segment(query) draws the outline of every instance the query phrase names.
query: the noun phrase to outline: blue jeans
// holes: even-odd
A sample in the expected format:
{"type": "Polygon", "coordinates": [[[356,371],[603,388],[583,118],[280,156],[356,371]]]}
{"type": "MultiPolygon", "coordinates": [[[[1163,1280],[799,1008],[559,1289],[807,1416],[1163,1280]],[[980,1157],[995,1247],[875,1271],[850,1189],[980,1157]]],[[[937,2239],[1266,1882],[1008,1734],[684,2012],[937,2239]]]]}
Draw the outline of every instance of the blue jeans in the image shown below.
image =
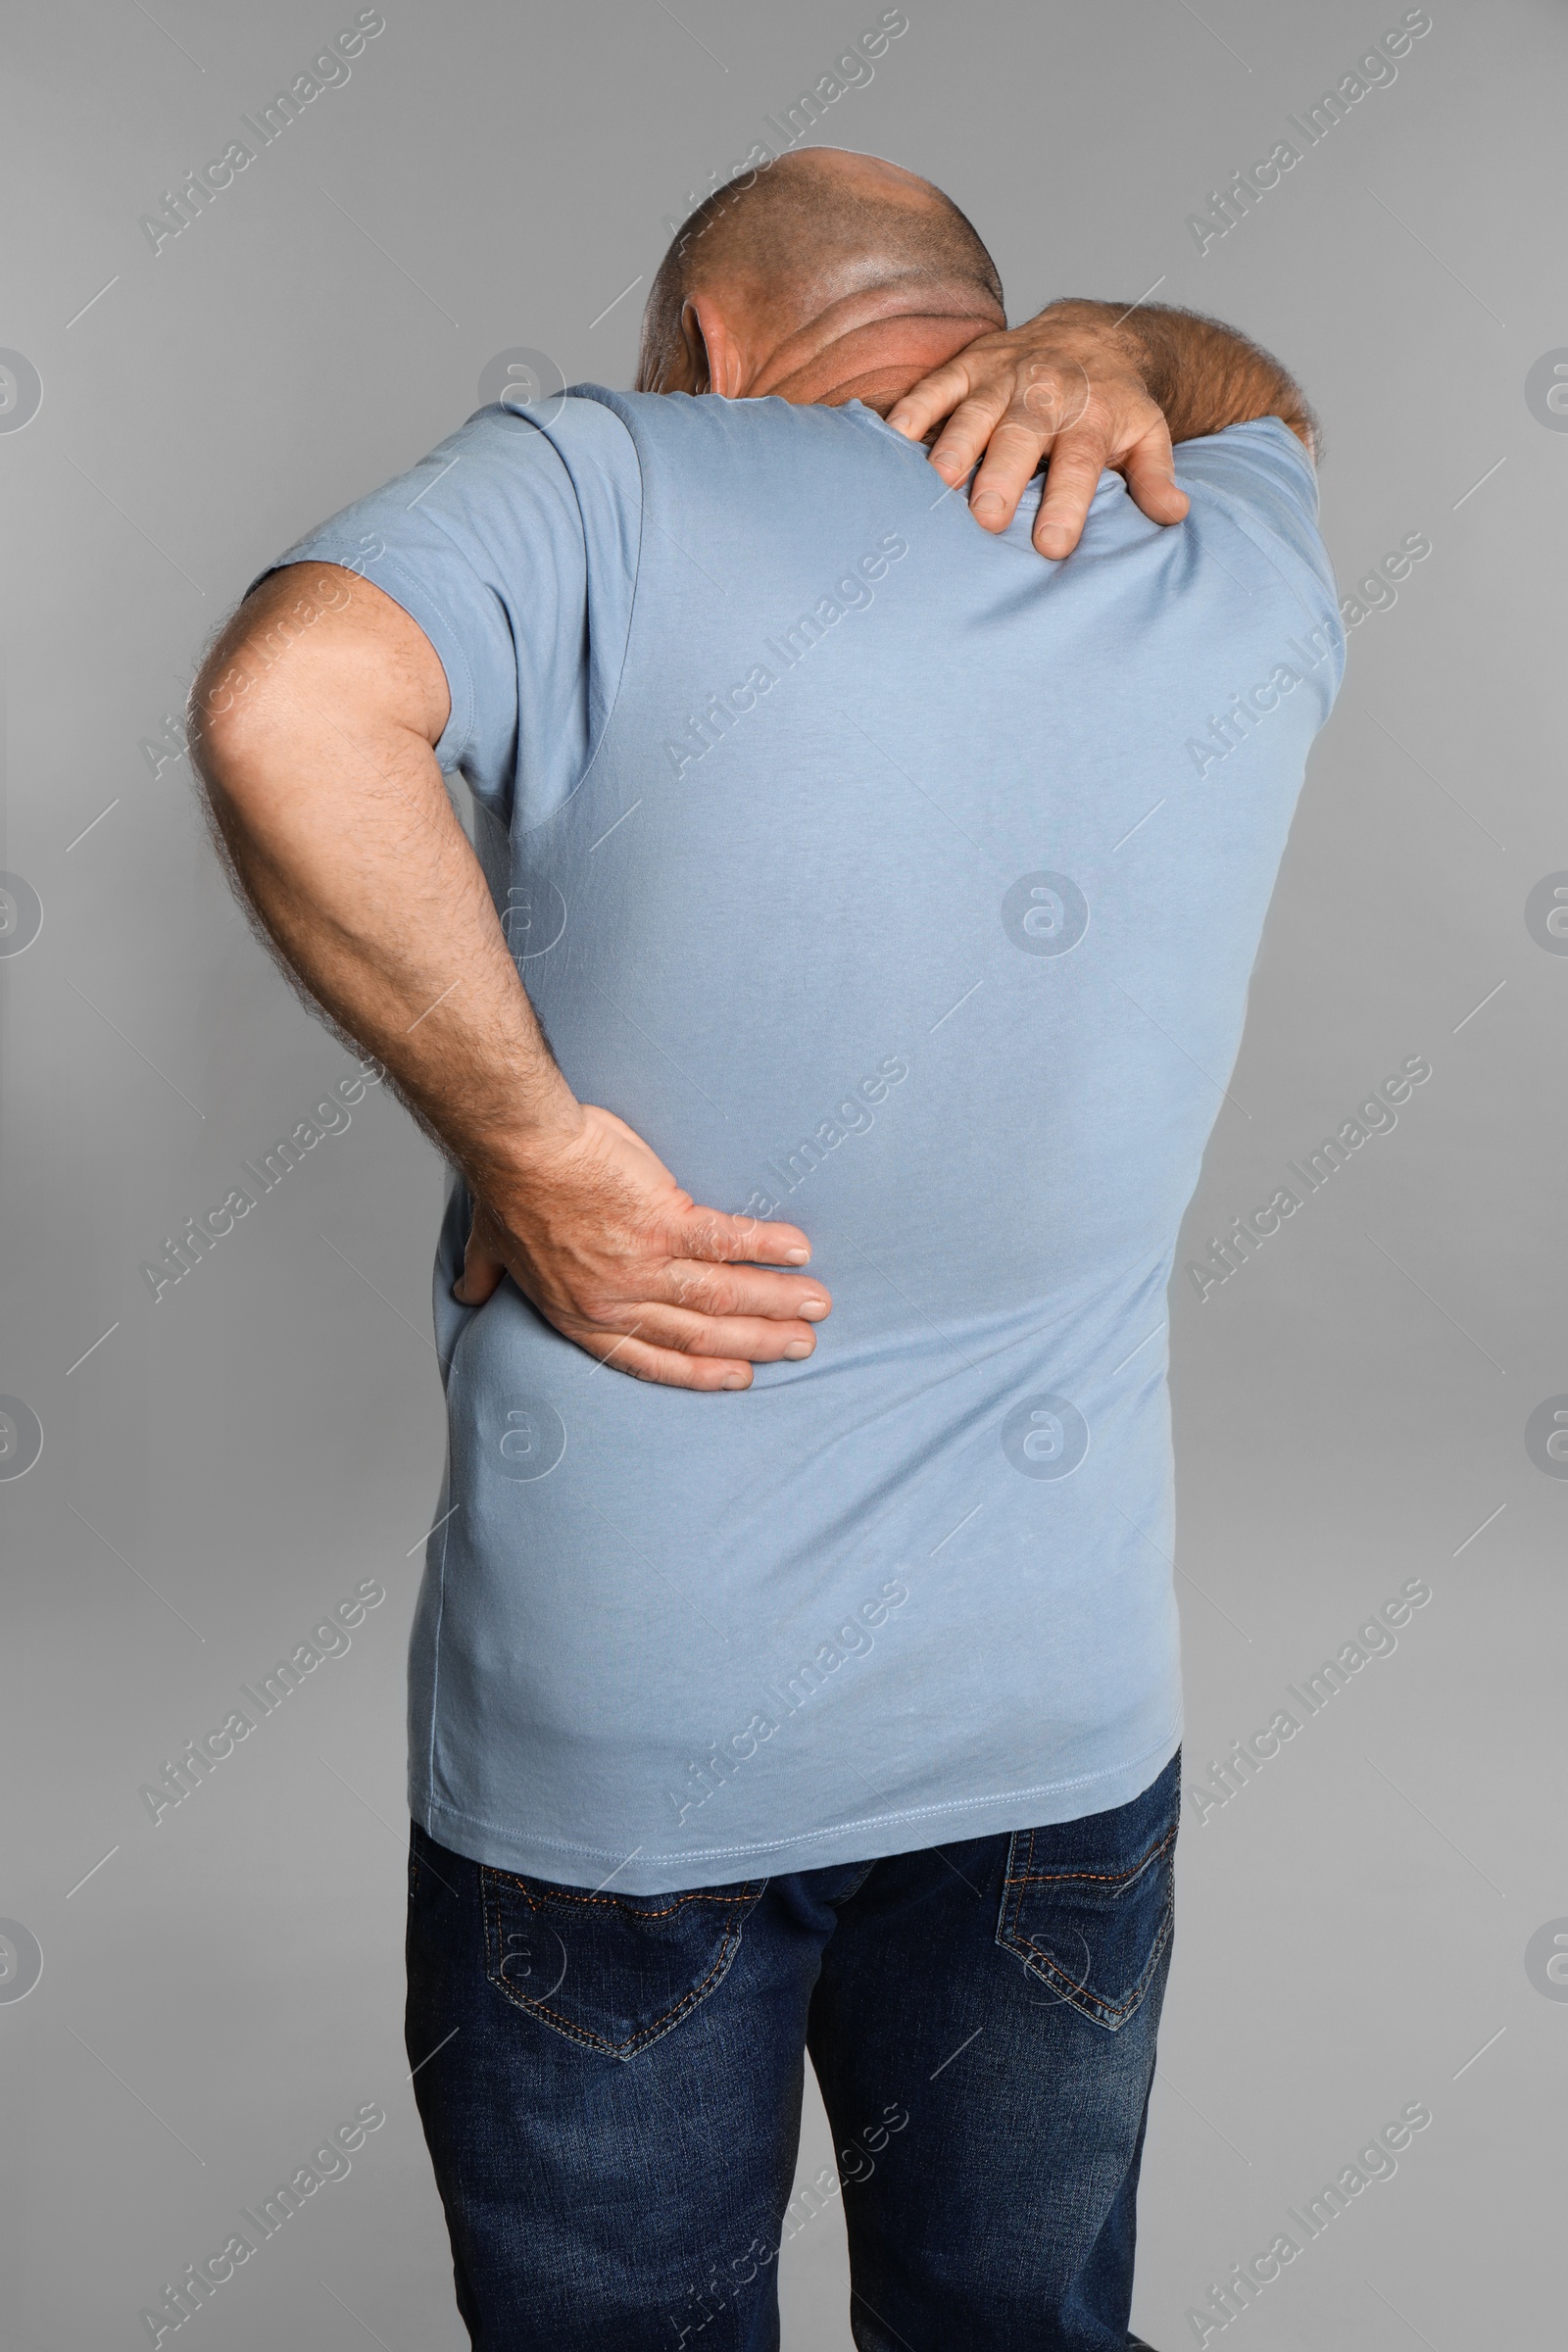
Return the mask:
{"type": "Polygon", "coordinates": [[[567,1887],[474,1864],[413,1830],[410,1871],[408,2053],[453,2246],[459,2307],[479,2352],[770,2352],[779,2342],[775,2262],[781,2242],[842,2195],[852,2264],[852,2329],[861,2351],[1126,2352],[1138,2177],[1172,1929],[1172,1866],[1179,1799],[1179,1757],[1132,1803],[1074,1821],[836,1868],[649,1897],[567,1887]],[[839,2162],[791,2200],[808,2048],[833,2128],[839,2162]]]}

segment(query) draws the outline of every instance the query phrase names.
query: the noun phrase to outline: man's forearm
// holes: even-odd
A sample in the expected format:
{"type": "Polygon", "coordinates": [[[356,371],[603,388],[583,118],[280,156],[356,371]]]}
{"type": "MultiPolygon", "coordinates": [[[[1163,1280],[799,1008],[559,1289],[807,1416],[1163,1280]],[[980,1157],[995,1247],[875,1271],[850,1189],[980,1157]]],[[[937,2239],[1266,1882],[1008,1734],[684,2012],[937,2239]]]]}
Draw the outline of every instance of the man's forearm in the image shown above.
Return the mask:
{"type": "Polygon", "coordinates": [[[376,1054],[413,1109],[456,1163],[481,1188],[531,1133],[568,1132],[580,1114],[542,1036],[504,937],[477,859],[453,811],[430,741],[443,713],[424,706],[440,672],[409,673],[408,660],[429,651],[405,614],[364,582],[330,566],[308,566],[275,575],[239,611],[193,697],[194,740],[211,806],[240,890],[291,972],[347,1036],[376,1054]]]}
{"type": "Polygon", "coordinates": [[[774,1270],[807,1263],[810,1248],[800,1228],[699,1207],[649,1147],[608,1109],[576,1101],[538,1027],[474,854],[455,816],[433,753],[451,708],[442,664],[425,635],[394,601],[343,568],[315,564],[277,571],[240,609],[205,667],[193,695],[193,748],[237,884],[288,968],[341,1030],[378,1056],[403,1097],[469,1182],[476,1207],[455,1298],[477,1309],[509,1274],[536,1310],[576,1346],[625,1374],[694,1390],[746,1388],[755,1361],[804,1360],[832,1302],[812,1277],[774,1270]]]}
{"type": "Polygon", "coordinates": [[[1143,376],[1152,400],[1164,413],[1171,440],[1178,443],[1269,416],[1280,417],[1316,458],[1318,423],[1298,385],[1272,356],[1228,325],[1200,314],[1173,307],[1142,305],[1133,308],[1069,297],[1049,306],[1038,318],[1068,329],[1120,342],[1143,376]]]}

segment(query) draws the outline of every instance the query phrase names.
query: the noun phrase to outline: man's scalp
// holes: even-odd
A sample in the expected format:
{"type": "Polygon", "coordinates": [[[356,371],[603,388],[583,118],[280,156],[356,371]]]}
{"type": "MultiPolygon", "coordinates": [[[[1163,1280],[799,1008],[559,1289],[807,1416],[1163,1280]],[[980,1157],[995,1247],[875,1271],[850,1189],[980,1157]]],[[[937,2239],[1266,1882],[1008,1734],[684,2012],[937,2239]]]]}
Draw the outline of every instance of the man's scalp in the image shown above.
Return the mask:
{"type": "Polygon", "coordinates": [[[681,314],[689,295],[719,286],[807,315],[850,291],[895,283],[965,293],[978,308],[1004,316],[1002,283],[991,257],[965,215],[940,189],[896,166],[832,149],[808,149],[785,155],[709,196],[688,218],[666,251],[645,308],[637,383],[640,390],[660,390],[679,353],[681,314]]]}

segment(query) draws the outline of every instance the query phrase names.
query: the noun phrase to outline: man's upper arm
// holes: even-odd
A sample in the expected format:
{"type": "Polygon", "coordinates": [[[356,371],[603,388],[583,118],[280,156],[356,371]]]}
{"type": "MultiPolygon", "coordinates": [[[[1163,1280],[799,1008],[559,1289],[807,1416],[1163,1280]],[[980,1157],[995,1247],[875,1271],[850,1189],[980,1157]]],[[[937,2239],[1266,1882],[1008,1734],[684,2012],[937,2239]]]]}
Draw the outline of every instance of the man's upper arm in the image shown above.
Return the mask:
{"type": "Polygon", "coordinates": [[[1206,436],[1236,425],[1275,416],[1315,460],[1318,443],[1316,419],[1299,386],[1272,354],[1221,320],[1172,306],[1153,306],[1137,309],[1123,329],[1142,350],[1145,377],[1152,397],[1164,412],[1173,443],[1206,436]]]}
{"type": "Polygon", "coordinates": [[[315,562],[287,565],[268,574],[237,609],[202,669],[191,702],[197,750],[210,785],[230,800],[254,793],[275,800],[310,787],[305,761],[314,742],[324,752],[351,744],[373,760],[376,743],[412,735],[434,747],[448,722],[450,704],[445,669],[431,642],[404,609],[372,584],[340,565],[315,562]]]}
{"type": "MultiPolygon", "coordinates": [[[[481,411],[413,469],[318,526],[281,559],[292,571],[331,568],[378,591],[434,653],[450,704],[435,749],[442,769],[461,769],[479,803],[511,829],[539,822],[566,798],[585,768],[613,700],[629,629],[640,524],[640,476],[627,428],[603,403],[569,397],[545,428],[502,409],[481,411]]],[[[253,592],[261,595],[282,572],[273,572],[253,592]]]]}

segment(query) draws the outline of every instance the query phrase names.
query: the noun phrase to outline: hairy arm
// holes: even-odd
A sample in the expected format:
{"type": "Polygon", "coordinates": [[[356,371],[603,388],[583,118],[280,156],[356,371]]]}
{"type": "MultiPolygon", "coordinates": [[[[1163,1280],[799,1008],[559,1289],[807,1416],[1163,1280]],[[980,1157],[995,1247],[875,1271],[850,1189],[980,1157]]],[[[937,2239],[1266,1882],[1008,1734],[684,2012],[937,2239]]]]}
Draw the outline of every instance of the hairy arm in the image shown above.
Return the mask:
{"type": "Polygon", "coordinates": [[[478,1205],[459,1298],[478,1306],[510,1272],[540,1312],[579,1346],[621,1370],[672,1385],[709,1389],[749,1386],[751,1361],[807,1355],[829,1301],[814,1279],[762,1270],[809,1256],[804,1233],[698,1208],[646,1145],[610,1111],[578,1102],[551,1054],[514,962],[476,858],[454,812],[433,752],[450,710],[444,668],[423,633],[398,604],[350,571],[318,563],[274,572],[237,611],[205,665],[192,698],[193,748],[234,883],[283,963],[340,1033],[377,1055],[413,1111],[466,1179],[478,1205]]]}
{"type": "Polygon", "coordinates": [[[570,1132],[576,1107],[545,1045],[513,965],[477,861],[452,808],[433,752],[450,708],[443,669],[417,626],[382,592],[335,566],[310,564],[274,573],[240,606],[207,662],[192,698],[193,739],[208,800],[235,884],[291,975],[346,1037],[382,1059],[416,1117],[480,1187],[519,1133],[570,1132]]]}
{"type": "Polygon", "coordinates": [[[1051,306],[1041,317],[1122,340],[1166,420],[1173,444],[1207,435],[1232,425],[1273,415],[1288,425],[1315,460],[1319,438],[1316,418],[1291,375],[1271,355],[1227,324],[1202,315],[1174,307],[1144,306],[1127,313],[1116,306],[1073,298],[1051,306]]]}
{"type": "Polygon", "coordinates": [[[1161,524],[1183,519],[1189,503],[1174,481],[1171,445],[1265,416],[1278,416],[1316,459],[1317,423],[1297,384],[1271,356],[1224,323],[1181,309],[1143,305],[1128,307],[1072,298],[1053,304],[1023,325],[983,335],[912,388],[890,412],[888,422],[918,440],[940,424],[930,461],[950,485],[959,483],[979,462],[969,500],[975,518],[993,532],[1005,529],[1043,457],[1051,460],[1032,540],[1042,555],[1060,560],[1076,545],[1101,473],[1106,466],[1122,471],[1139,506],[1161,524]]]}

